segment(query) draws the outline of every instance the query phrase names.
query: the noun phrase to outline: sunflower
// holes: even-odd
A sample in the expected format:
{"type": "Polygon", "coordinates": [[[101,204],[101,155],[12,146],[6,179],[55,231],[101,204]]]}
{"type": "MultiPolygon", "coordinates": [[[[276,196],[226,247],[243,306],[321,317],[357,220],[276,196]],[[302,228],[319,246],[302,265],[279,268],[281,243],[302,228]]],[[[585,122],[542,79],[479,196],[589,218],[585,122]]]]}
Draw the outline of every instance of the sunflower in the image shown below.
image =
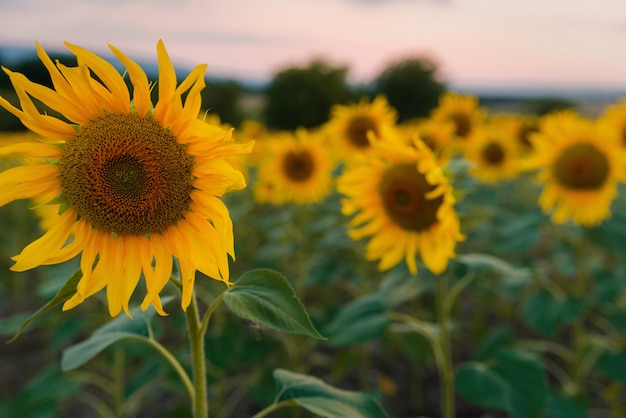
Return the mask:
{"type": "Polygon", "coordinates": [[[253,150],[250,154],[245,156],[246,158],[247,165],[256,166],[261,159],[265,151],[267,141],[269,140],[270,136],[266,126],[256,121],[249,119],[247,119],[242,122],[237,135],[239,141],[245,142],[254,141],[255,145],[253,150]]]}
{"type": "Polygon", "coordinates": [[[598,118],[601,125],[614,136],[616,136],[618,141],[620,142],[621,147],[626,149],[626,99],[623,99],[621,102],[607,106],[607,107],[598,118]]]}
{"type": "Polygon", "coordinates": [[[265,158],[260,162],[258,174],[259,179],[255,187],[255,196],[261,201],[276,204],[284,204],[290,202],[301,204],[316,203],[325,199],[332,192],[332,174],[335,164],[328,147],[323,146],[321,137],[314,132],[301,128],[294,132],[284,132],[268,143],[269,149],[265,158]]]}
{"type": "Polygon", "coordinates": [[[460,223],[453,206],[455,202],[452,188],[430,149],[418,138],[414,138],[415,144],[411,146],[400,140],[386,141],[373,140],[371,156],[360,164],[347,167],[337,180],[337,190],[345,196],[342,200],[342,213],[349,216],[354,215],[349,224],[349,236],[355,240],[370,237],[366,247],[366,260],[379,260],[378,267],[381,271],[394,267],[404,259],[412,275],[417,273],[416,257],[419,253],[426,267],[436,275],[445,271],[449,259],[455,257],[455,244],[464,238],[460,231],[460,223]]]}
{"type": "Polygon", "coordinates": [[[337,148],[345,159],[357,154],[367,153],[370,147],[369,133],[382,140],[390,136],[397,119],[397,113],[388,103],[387,99],[383,96],[377,96],[371,103],[365,98],[356,104],[342,105],[335,105],[331,111],[331,117],[327,124],[328,132],[333,137],[337,148]]]}
{"type": "Polygon", "coordinates": [[[81,277],[74,295],[64,303],[63,310],[71,309],[106,287],[109,313],[114,317],[123,310],[129,315],[129,300],[141,277],[145,276],[146,294],[140,306],[145,310],[151,305],[164,316],[159,294],[172,275],[174,256],[179,262],[182,286],[181,307],[186,310],[191,300],[196,270],[229,285],[228,254],[234,259],[232,223],[228,210],[219,197],[229,191],[245,187],[244,177],[225,160],[230,157],[250,151],[251,145],[234,144],[230,133],[198,119],[206,65],[198,65],[178,86],[174,68],[163,44],[160,40],[157,45],[159,74],[157,103],[153,106],[150,97],[151,86],[142,68],[112,45],[111,50],[125,67],[133,88],[133,99],[123,78],[113,65],[88,50],[66,42],[66,47],[77,56],[77,67],[69,67],[53,62],[38,43],[37,54],[50,74],[54,89],[32,82],[23,75],[5,69],[18,95],[21,110],[0,97],[0,105],[20,119],[25,126],[43,138],[39,143],[16,144],[0,149],[0,155],[16,154],[45,159],[45,164],[15,167],[0,174],[0,205],[22,198],[45,199],[60,206],[58,219],[44,235],[27,246],[14,259],[13,271],[24,271],[41,265],[62,263],[80,254],[81,277]],[[60,113],[59,118],[39,113],[32,97],[60,113]]]}
{"type": "Polygon", "coordinates": [[[519,115],[521,116],[514,117],[512,121],[511,128],[519,146],[519,150],[522,155],[526,155],[532,151],[532,143],[530,139],[531,136],[539,131],[538,121],[537,117],[530,115],[519,115]]]}
{"type": "Polygon", "coordinates": [[[436,121],[431,118],[421,118],[408,121],[399,125],[398,128],[402,133],[405,138],[409,139],[409,143],[413,143],[412,139],[416,134],[426,146],[433,151],[433,153],[442,164],[445,164],[449,159],[451,155],[451,149],[450,144],[453,139],[454,127],[453,122],[448,122],[436,121]]]}
{"type": "Polygon", "coordinates": [[[544,117],[540,122],[540,131],[531,137],[534,150],[526,162],[526,168],[538,171],[536,179],[544,186],[538,202],[545,212],[552,212],[552,220],[556,223],[563,223],[570,220],[574,223],[586,226],[595,226],[610,217],[610,206],[617,193],[617,183],[625,180],[624,155],[617,137],[609,135],[601,125],[585,118],[572,111],[561,111],[544,117]]]}
{"type": "Polygon", "coordinates": [[[485,124],[476,131],[474,140],[468,145],[464,153],[465,157],[471,164],[468,173],[478,180],[485,183],[496,183],[501,181],[510,180],[516,177],[520,171],[519,158],[519,146],[516,139],[506,127],[496,122],[485,124]]]}
{"type": "Polygon", "coordinates": [[[453,92],[447,92],[440,98],[438,106],[432,111],[431,116],[434,121],[439,122],[452,122],[454,126],[454,139],[453,144],[457,150],[463,150],[471,140],[476,130],[485,120],[487,113],[479,104],[476,97],[453,92]]]}

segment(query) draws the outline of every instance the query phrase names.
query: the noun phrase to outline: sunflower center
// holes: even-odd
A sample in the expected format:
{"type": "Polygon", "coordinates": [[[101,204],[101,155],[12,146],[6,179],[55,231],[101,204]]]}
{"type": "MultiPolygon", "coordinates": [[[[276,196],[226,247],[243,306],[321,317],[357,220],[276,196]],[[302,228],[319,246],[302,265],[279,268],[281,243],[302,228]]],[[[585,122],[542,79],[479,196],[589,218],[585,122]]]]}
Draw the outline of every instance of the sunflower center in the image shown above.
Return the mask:
{"type": "Polygon", "coordinates": [[[454,126],[454,133],[457,137],[466,138],[469,134],[471,130],[471,123],[469,118],[466,114],[458,112],[454,112],[449,116],[449,120],[453,122],[454,126]]]}
{"type": "Polygon", "coordinates": [[[504,151],[500,145],[496,143],[492,142],[485,146],[482,150],[482,155],[484,159],[488,164],[493,165],[498,165],[502,163],[505,159],[505,155],[504,151]]]}
{"type": "Polygon", "coordinates": [[[436,187],[429,184],[423,174],[418,172],[416,166],[412,164],[405,164],[396,166],[387,171],[380,182],[379,189],[385,211],[392,221],[405,230],[418,232],[428,229],[437,222],[437,212],[443,201],[443,196],[430,199],[425,196],[436,187]]]}
{"type": "Polygon", "coordinates": [[[139,161],[128,155],[119,155],[108,161],[103,168],[104,180],[112,192],[121,195],[131,197],[138,194],[146,184],[146,173],[139,161]]]}
{"type": "Polygon", "coordinates": [[[596,189],[602,186],[605,182],[609,174],[609,163],[607,158],[602,152],[592,145],[584,144],[575,144],[565,149],[556,160],[554,166],[554,173],[555,177],[563,186],[575,189],[596,189]]]}
{"type": "Polygon", "coordinates": [[[420,138],[422,141],[430,150],[435,151],[439,148],[438,143],[434,136],[430,134],[420,133],[420,138]]]}
{"type": "Polygon", "coordinates": [[[365,148],[370,145],[369,141],[367,137],[367,132],[371,130],[378,136],[377,126],[373,120],[369,117],[365,116],[359,116],[352,119],[349,124],[347,130],[347,134],[348,138],[354,146],[361,148],[365,148]]]}
{"type": "Polygon", "coordinates": [[[312,156],[307,151],[302,151],[300,152],[290,152],[286,155],[283,168],[288,178],[295,181],[300,182],[306,181],[311,176],[314,171],[314,162],[312,156]]]}
{"type": "Polygon", "coordinates": [[[193,179],[192,172],[193,158],[168,130],[164,129],[152,118],[139,116],[133,113],[127,115],[113,113],[103,115],[83,127],[66,143],[63,155],[59,162],[62,194],[79,215],[97,229],[122,235],[142,235],[162,231],[184,217],[184,213],[188,210],[193,179]]]}
{"type": "Polygon", "coordinates": [[[621,138],[622,142],[622,145],[626,147],[626,123],[624,123],[621,134],[622,134],[621,138]]]}
{"type": "Polygon", "coordinates": [[[530,140],[530,136],[535,133],[538,132],[538,128],[536,126],[525,124],[519,130],[517,138],[519,142],[525,149],[532,148],[532,144],[530,140]]]}

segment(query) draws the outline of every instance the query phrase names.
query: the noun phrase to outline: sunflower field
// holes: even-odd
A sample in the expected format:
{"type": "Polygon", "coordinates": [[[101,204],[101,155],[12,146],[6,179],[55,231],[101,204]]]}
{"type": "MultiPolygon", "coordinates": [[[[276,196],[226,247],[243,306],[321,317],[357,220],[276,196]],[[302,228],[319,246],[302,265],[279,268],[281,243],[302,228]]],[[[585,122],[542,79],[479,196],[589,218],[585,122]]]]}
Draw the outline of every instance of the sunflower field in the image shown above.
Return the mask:
{"type": "Polygon", "coordinates": [[[122,73],[102,58],[78,46],[66,44],[77,59],[76,67],[53,62],[40,46],[37,54],[51,76],[52,88],[5,68],[16,94],[0,98],[0,105],[29,130],[0,134],[1,335],[0,417],[173,417],[258,418],[267,417],[618,418],[626,416],[626,194],[626,99],[607,106],[594,116],[571,109],[536,115],[490,111],[475,96],[447,90],[429,116],[399,122],[397,110],[381,95],[335,106],[321,126],[278,131],[250,118],[233,128],[201,104],[205,67],[200,65],[179,81],[162,41],[157,44],[159,79],[150,81],[142,68],[116,48],[110,49],[127,70],[122,73]]]}

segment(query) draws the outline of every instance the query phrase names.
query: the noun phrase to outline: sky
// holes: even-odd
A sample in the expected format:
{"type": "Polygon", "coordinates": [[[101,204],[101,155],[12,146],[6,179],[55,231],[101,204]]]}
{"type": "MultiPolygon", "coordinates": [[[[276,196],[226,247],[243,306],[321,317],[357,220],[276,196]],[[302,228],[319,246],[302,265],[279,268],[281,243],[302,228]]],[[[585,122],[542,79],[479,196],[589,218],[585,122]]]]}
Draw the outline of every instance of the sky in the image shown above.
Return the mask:
{"type": "Polygon", "coordinates": [[[74,43],[101,54],[108,51],[107,43],[115,45],[132,58],[141,61],[156,60],[156,41],[162,38],[175,65],[189,68],[200,63],[208,64],[207,75],[266,82],[278,71],[293,66],[305,66],[313,59],[323,59],[332,65],[349,67],[349,81],[357,83],[369,83],[392,63],[411,57],[427,58],[436,64],[438,77],[450,85],[494,87],[565,87],[626,89],[626,0],[62,0],[1,0],[0,5],[0,45],[33,46],[36,40],[46,49],[64,51],[63,41],[74,43]]]}

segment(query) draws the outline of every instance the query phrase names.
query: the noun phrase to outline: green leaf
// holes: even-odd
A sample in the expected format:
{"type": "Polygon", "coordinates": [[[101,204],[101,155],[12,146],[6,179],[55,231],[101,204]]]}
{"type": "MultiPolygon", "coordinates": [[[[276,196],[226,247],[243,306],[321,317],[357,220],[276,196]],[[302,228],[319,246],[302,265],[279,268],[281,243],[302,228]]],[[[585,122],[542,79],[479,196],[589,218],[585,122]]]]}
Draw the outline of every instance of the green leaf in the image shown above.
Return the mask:
{"type": "Polygon", "coordinates": [[[109,333],[99,334],[93,335],[86,340],[67,348],[63,351],[61,363],[61,370],[66,371],[73,370],[83,365],[100,353],[106,348],[114,343],[125,339],[140,338],[146,337],[130,332],[111,332],[109,333]]]}
{"type": "MultiPolygon", "coordinates": [[[[145,311],[141,311],[141,307],[137,306],[129,311],[134,319],[132,319],[124,315],[117,316],[94,331],[88,339],[67,348],[63,351],[61,362],[61,370],[66,371],[75,369],[81,366],[93,358],[106,348],[116,342],[126,339],[146,338],[147,333],[147,323],[154,316],[156,312],[152,306],[145,311]]],[[[164,305],[170,302],[175,297],[169,296],[162,298],[162,304],[164,305]]]]}
{"type": "Polygon", "coordinates": [[[457,371],[455,378],[455,385],[456,389],[462,397],[473,403],[488,407],[509,411],[510,409],[510,388],[508,384],[499,374],[483,363],[475,362],[463,364],[457,371]]]}
{"type": "Polygon", "coordinates": [[[276,369],[273,373],[277,388],[275,403],[287,401],[292,401],[316,415],[328,418],[343,418],[347,417],[362,418],[384,418],[389,416],[382,408],[376,399],[370,395],[358,392],[343,390],[328,385],[318,378],[306,375],[294,373],[283,369],[276,369]]]}
{"type": "Polygon", "coordinates": [[[626,385],[626,353],[605,352],[598,361],[598,366],[606,376],[625,385],[626,385]]]}
{"type": "Polygon", "coordinates": [[[485,337],[482,340],[479,345],[475,350],[473,357],[474,361],[486,361],[493,356],[495,352],[510,342],[511,338],[511,330],[507,327],[498,327],[493,330],[485,337]]]}
{"type": "Polygon", "coordinates": [[[488,254],[472,253],[458,255],[456,261],[465,264],[470,268],[477,269],[485,269],[493,271],[497,273],[507,280],[518,282],[524,282],[531,279],[530,269],[517,267],[500,258],[488,254]]]}
{"type": "Polygon", "coordinates": [[[335,346],[342,346],[361,343],[372,340],[382,335],[389,323],[388,310],[386,307],[381,294],[370,294],[355,300],[345,305],[327,326],[323,330],[324,334],[328,339],[325,343],[335,346]]]}
{"type": "Polygon", "coordinates": [[[584,409],[571,400],[560,395],[550,394],[547,399],[546,414],[546,418],[589,418],[589,416],[584,409]]]}
{"type": "Polygon", "coordinates": [[[75,294],[78,283],[82,277],[82,272],[79,270],[72,275],[58,291],[54,297],[41,308],[26,319],[20,326],[15,334],[7,343],[10,343],[16,340],[27,326],[36,319],[45,313],[53,309],[67,300],[75,294]]]}
{"type": "Polygon", "coordinates": [[[530,297],[526,300],[522,308],[522,317],[526,324],[535,330],[549,336],[553,336],[556,331],[561,327],[570,323],[580,316],[585,309],[584,303],[579,299],[575,299],[570,297],[556,298],[550,293],[544,290],[541,290],[530,297]]]}
{"type": "Polygon", "coordinates": [[[379,292],[384,298],[384,303],[391,308],[396,307],[409,300],[413,299],[419,295],[424,293],[429,290],[434,288],[436,280],[428,280],[428,277],[425,277],[426,272],[422,272],[417,276],[410,275],[408,276],[399,269],[400,273],[389,272],[381,284],[379,292]]]}
{"type": "Polygon", "coordinates": [[[545,408],[545,404],[548,393],[548,387],[544,369],[541,359],[533,354],[525,352],[521,350],[507,349],[502,349],[495,355],[497,363],[493,369],[508,382],[511,389],[511,413],[517,418],[535,418],[541,416],[545,408]]]}
{"type": "Polygon", "coordinates": [[[237,315],[242,318],[283,332],[301,334],[318,339],[324,339],[315,328],[308,315],[289,282],[282,274],[270,269],[256,269],[247,272],[237,280],[233,286],[224,293],[224,303],[237,315]]]}
{"type": "Polygon", "coordinates": [[[540,359],[523,351],[506,348],[502,348],[496,352],[488,362],[472,362],[459,367],[455,377],[455,385],[459,394],[469,402],[506,411],[517,418],[534,418],[542,416],[545,412],[548,388],[544,370],[540,359]]]}

